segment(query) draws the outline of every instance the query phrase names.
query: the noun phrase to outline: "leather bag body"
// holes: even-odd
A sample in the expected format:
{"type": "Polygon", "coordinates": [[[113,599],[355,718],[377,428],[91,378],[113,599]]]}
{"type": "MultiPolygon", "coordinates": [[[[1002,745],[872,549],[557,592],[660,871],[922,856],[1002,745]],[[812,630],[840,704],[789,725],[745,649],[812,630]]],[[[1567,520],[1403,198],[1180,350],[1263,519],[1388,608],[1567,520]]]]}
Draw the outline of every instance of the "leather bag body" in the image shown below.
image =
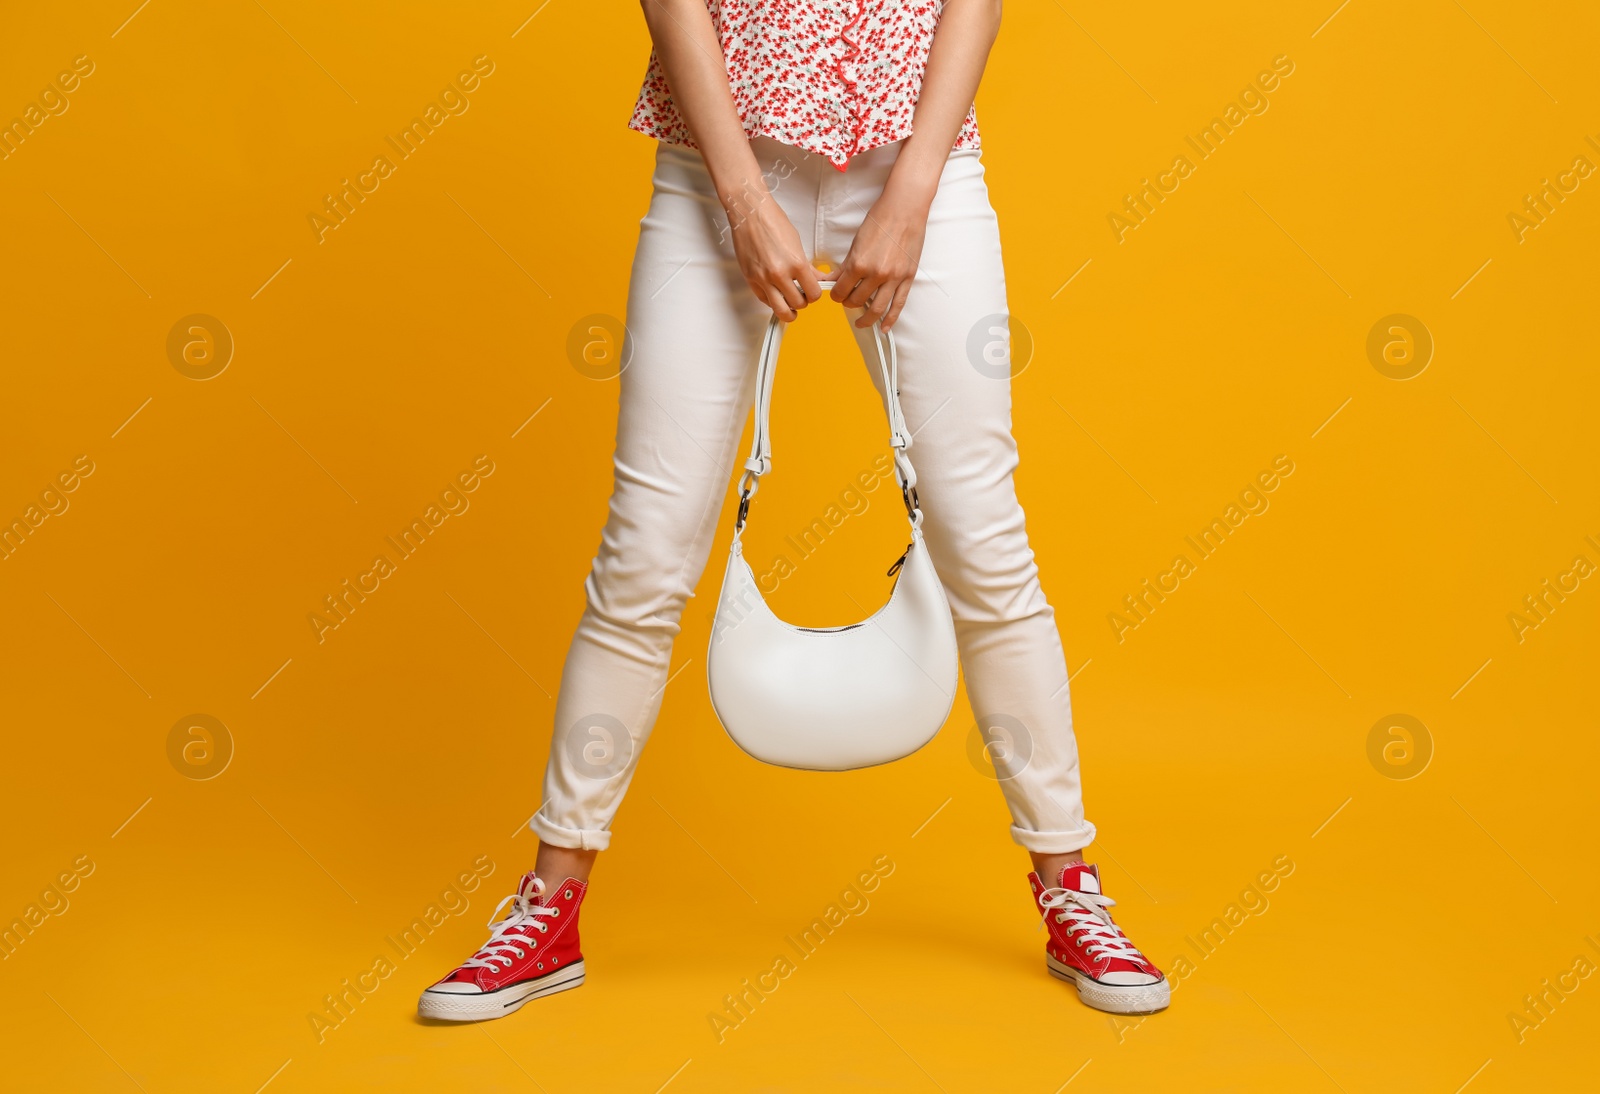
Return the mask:
{"type": "Polygon", "coordinates": [[[742,537],[752,495],[771,466],[769,422],[772,384],[783,326],[775,316],[769,324],[758,365],[755,436],[741,483],[739,514],[724,576],[708,656],[708,681],[714,710],[729,736],[748,754],[770,764],[810,770],[847,770],[887,763],[915,752],[937,735],[953,704],[960,665],[948,602],[923,540],[914,469],[907,453],[912,440],[899,405],[897,356],[892,333],[874,327],[874,339],[885,393],[896,471],[910,526],[910,544],[893,571],[898,576],[888,602],[864,621],[832,628],[798,628],[778,618],[767,605],[743,552],[742,537]]]}

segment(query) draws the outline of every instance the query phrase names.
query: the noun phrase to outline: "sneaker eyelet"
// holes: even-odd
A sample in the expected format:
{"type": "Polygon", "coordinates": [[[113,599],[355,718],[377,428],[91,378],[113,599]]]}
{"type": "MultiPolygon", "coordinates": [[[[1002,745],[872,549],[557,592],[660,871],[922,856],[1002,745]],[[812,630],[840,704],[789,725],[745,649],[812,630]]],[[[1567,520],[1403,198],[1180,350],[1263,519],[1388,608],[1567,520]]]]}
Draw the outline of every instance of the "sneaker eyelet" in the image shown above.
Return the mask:
{"type": "Polygon", "coordinates": [[[559,917],[560,911],[559,907],[552,909],[552,918],[559,917]]]}
{"type": "Polygon", "coordinates": [[[573,891],[569,889],[564,892],[564,898],[569,900],[573,898],[573,891]]]}
{"type": "Polygon", "coordinates": [[[544,966],[544,965],[541,961],[537,966],[538,969],[543,970],[544,966]]]}

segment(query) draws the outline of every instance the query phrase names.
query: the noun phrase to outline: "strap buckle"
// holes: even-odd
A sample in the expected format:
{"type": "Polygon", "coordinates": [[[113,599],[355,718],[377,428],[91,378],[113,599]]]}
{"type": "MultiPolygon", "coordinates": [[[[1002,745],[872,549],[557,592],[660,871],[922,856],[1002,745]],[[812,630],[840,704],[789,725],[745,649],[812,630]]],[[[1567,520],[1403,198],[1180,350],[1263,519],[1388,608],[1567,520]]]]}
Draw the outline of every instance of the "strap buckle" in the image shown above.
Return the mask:
{"type": "Polygon", "coordinates": [[[902,497],[908,516],[915,520],[919,511],[919,507],[917,491],[914,485],[909,486],[902,484],[902,497]]]}

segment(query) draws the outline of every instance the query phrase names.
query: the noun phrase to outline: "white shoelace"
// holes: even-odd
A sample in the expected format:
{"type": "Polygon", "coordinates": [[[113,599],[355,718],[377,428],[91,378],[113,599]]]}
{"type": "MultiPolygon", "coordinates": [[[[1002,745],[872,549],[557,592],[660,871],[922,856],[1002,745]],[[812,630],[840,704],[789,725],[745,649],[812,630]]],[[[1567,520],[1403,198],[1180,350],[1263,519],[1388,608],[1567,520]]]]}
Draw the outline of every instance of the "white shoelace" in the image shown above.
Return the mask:
{"type": "Polygon", "coordinates": [[[500,967],[510,968],[514,955],[517,959],[525,956],[523,946],[532,947],[533,941],[528,934],[531,929],[547,934],[548,926],[539,919],[559,915],[559,909],[535,902],[544,896],[544,884],[535,877],[530,894],[515,893],[503,898],[494,911],[487,925],[493,930],[490,939],[473,957],[462,964],[461,968],[483,968],[499,971],[500,967]],[[509,901],[513,909],[502,919],[497,918],[509,901]]]}
{"type": "Polygon", "coordinates": [[[1093,957],[1110,957],[1145,963],[1144,957],[1112,920],[1107,909],[1117,903],[1109,897],[1057,887],[1044,890],[1039,901],[1045,909],[1059,909],[1054,917],[1057,923],[1066,923],[1069,936],[1085,935],[1081,943],[1093,957]]]}

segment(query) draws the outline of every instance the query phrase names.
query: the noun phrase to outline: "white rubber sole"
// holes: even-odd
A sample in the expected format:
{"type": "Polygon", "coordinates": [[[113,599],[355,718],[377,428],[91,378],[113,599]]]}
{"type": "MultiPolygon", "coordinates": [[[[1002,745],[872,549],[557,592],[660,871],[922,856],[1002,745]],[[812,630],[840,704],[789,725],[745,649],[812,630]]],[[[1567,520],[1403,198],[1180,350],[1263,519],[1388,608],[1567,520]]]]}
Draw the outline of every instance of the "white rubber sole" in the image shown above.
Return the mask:
{"type": "Polygon", "coordinates": [[[1164,979],[1149,985],[1113,985],[1101,983],[1045,954],[1050,974],[1075,985],[1082,1002],[1099,1011],[1120,1014],[1149,1014],[1165,1009],[1170,1005],[1170,984],[1164,979]]]}
{"type": "Polygon", "coordinates": [[[425,990],[419,1000],[418,1012],[421,1017],[446,1021],[480,1021],[502,1017],[513,1013],[530,1001],[581,986],[585,979],[585,965],[580,961],[535,980],[526,981],[487,993],[463,994],[425,990]]]}

